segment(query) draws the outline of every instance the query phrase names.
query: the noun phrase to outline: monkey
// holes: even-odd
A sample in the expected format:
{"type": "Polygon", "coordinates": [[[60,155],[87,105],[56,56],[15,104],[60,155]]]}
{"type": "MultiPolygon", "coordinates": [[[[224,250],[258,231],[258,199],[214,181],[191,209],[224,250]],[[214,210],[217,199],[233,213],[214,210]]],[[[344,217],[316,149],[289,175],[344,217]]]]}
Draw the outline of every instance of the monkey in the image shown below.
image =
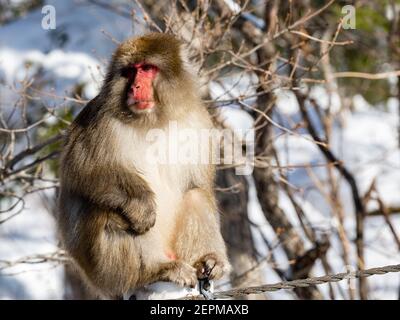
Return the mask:
{"type": "MultiPolygon", "coordinates": [[[[213,123],[197,89],[198,80],[191,67],[182,44],[175,36],[162,33],[151,33],[129,39],[120,44],[112,56],[103,84],[98,94],[82,110],[66,131],[60,163],[59,217],[57,221],[62,243],[83,276],[87,285],[95,291],[98,297],[115,299],[130,291],[158,281],[168,281],[183,286],[195,287],[199,279],[219,279],[230,271],[225,244],[220,231],[220,219],[214,193],[215,167],[211,162],[179,165],[171,163],[154,164],[147,161],[144,156],[150,145],[145,136],[152,129],[166,129],[171,121],[178,123],[180,128],[201,129],[213,129],[213,123]]],[[[212,148],[204,142],[200,147],[201,152],[208,152],[212,148]]]]}

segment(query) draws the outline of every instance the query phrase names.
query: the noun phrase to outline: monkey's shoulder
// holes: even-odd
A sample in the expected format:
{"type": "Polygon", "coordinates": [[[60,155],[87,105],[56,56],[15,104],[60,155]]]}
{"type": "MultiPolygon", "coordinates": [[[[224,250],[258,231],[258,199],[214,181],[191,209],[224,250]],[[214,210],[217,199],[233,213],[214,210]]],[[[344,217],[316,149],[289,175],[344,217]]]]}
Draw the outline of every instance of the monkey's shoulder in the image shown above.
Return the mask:
{"type": "Polygon", "coordinates": [[[101,99],[98,95],[96,97],[89,101],[85,106],[79,113],[74,120],[72,124],[72,128],[80,127],[81,128],[87,128],[93,126],[100,121],[102,113],[101,112],[101,99]]]}

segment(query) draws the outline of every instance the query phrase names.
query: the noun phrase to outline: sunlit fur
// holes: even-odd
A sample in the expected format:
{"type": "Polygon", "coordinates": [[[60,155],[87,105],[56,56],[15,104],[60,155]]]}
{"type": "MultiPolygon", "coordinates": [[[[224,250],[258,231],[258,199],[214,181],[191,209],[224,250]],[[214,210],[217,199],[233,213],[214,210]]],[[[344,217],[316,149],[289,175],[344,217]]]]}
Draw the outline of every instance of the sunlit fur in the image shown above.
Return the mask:
{"type": "MultiPolygon", "coordinates": [[[[182,61],[181,43],[172,36],[164,34],[152,34],[129,40],[120,45],[114,54],[103,86],[98,96],[88,103],[72,124],[66,136],[61,162],[61,181],[59,227],[63,244],[74,260],[90,287],[103,297],[118,297],[135,288],[160,280],[170,281],[187,286],[195,285],[198,277],[203,277],[202,269],[209,269],[211,278],[219,278],[229,270],[225,246],[219,230],[218,214],[213,189],[215,170],[212,164],[195,164],[185,165],[148,163],[144,157],[149,146],[145,138],[148,129],[157,128],[167,130],[169,121],[176,120],[181,128],[204,129],[213,127],[210,118],[197,93],[196,79],[182,61]],[[161,69],[154,82],[156,105],[152,113],[136,114],[130,111],[126,104],[126,92],[129,82],[122,74],[123,68],[138,62],[147,62],[161,69]]],[[[201,152],[209,152],[210,146],[203,143],[201,152]]],[[[172,141],[178,137],[171,136],[172,141]]]]}

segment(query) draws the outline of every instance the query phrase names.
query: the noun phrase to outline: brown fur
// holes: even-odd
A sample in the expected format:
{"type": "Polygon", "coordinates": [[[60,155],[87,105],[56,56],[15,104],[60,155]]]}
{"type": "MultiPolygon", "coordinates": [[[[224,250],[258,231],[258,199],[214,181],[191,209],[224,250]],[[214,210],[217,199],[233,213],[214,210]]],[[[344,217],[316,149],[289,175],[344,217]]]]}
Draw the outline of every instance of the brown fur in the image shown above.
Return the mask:
{"type": "Polygon", "coordinates": [[[165,34],[151,34],[138,38],[129,40],[120,45],[113,56],[104,84],[98,96],[88,103],[72,124],[67,135],[61,161],[61,185],[59,226],[64,246],[75,260],[90,284],[103,297],[117,297],[131,290],[156,281],[172,281],[181,285],[195,286],[197,279],[207,277],[218,279],[229,269],[224,242],[220,234],[218,216],[213,189],[215,167],[209,164],[171,165],[167,164],[152,166],[142,160],[142,154],[147,146],[143,138],[150,128],[165,128],[170,120],[175,120],[185,128],[212,128],[210,118],[197,93],[195,78],[191,75],[182,59],[180,43],[173,37],[165,34]],[[153,84],[156,101],[155,112],[138,115],[130,111],[126,104],[126,93],[129,86],[128,80],[123,76],[124,68],[139,61],[156,65],[160,70],[153,84]]]}

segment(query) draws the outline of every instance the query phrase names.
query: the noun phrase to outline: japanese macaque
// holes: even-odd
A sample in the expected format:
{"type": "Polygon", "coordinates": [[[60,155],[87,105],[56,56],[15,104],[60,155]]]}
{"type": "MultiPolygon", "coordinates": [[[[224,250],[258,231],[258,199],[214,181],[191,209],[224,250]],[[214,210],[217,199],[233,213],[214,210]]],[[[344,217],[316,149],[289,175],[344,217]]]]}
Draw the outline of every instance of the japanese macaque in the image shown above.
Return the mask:
{"type": "MultiPolygon", "coordinates": [[[[213,163],[198,162],[189,164],[169,163],[157,164],[147,161],[145,155],[150,145],[145,136],[152,129],[168,130],[168,122],[175,121],[181,129],[213,129],[212,121],[198,93],[197,82],[184,55],[181,43],[171,35],[154,33],[125,41],[119,46],[113,56],[103,85],[98,95],[86,105],[71,125],[66,136],[61,162],[60,214],[58,222],[63,244],[85,277],[89,285],[97,290],[99,297],[117,298],[130,291],[158,281],[168,281],[184,286],[195,286],[199,278],[220,279],[230,268],[226,254],[226,248],[220,232],[218,212],[213,190],[215,170],[213,163]]],[[[200,147],[203,152],[210,152],[211,146],[203,143],[200,147]]]]}

